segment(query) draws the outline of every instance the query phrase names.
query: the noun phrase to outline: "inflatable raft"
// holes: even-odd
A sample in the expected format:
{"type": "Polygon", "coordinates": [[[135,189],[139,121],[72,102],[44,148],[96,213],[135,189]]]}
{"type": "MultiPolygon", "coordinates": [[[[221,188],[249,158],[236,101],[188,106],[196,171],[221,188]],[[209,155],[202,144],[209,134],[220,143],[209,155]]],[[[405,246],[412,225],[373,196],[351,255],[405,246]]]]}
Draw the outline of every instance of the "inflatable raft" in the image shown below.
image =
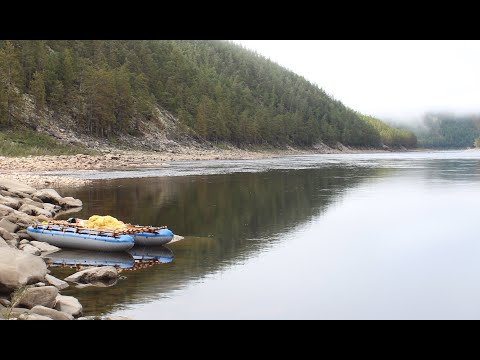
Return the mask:
{"type": "Polygon", "coordinates": [[[132,236],[123,234],[119,235],[113,232],[103,232],[92,230],[81,230],[75,227],[64,226],[60,225],[43,224],[39,225],[31,226],[27,229],[27,233],[35,240],[47,243],[60,248],[69,248],[73,249],[86,250],[110,252],[114,252],[127,251],[133,247],[135,242],[132,236]]]}

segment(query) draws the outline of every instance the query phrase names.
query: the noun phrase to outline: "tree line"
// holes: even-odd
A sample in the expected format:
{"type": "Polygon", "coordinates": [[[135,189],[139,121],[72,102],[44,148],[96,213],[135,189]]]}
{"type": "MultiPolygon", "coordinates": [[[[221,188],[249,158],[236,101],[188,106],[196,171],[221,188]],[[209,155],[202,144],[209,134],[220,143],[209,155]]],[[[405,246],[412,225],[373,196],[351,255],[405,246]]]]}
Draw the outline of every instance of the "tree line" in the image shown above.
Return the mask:
{"type": "Polygon", "coordinates": [[[22,106],[24,93],[32,96],[36,111],[40,114],[47,109],[54,112],[56,121],[62,121],[63,114],[72,119],[78,131],[101,137],[122,133],[139,134],[141,121],[154,121],[156,105],[167,109],[180,120],[181,132],[214,142],[227,142],[237,145],[257,144],[310,146],[320,141],[329,144],[341,143],[353,146],[377,146],[388,137],[382,135],[390,126],[366,120],[338,101],[332,98],[316,85],[261,56],[240,46],[224,41],[190,41],[150,40],[146,41],[120,40],[0,40],[0,126],[8,129],[19,125],[14,111],[22,106]]]}

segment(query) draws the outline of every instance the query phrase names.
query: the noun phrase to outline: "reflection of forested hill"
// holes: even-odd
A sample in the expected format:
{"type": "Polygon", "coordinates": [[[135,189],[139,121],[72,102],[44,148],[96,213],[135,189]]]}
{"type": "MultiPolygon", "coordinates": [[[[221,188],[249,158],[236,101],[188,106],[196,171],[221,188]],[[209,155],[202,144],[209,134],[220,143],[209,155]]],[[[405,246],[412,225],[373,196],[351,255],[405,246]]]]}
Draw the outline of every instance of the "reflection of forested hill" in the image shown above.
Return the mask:
{"type": "Polygon", "coordinates": [[[362,168],[352,169],[332,167],[332,168],[286,172],[278,171],[208,176],[157,178],[111,181],[71,191],[70,194],[83,200],[85,205],[78,217],[87,217],[94,214],[111,215],[133,223],[162,225],[166,224],[177,233],[188,237],[185,241],[169,246],[175,254],[174,263],[161,265],[150,269],[126,273],[127,279],[108,289],[96,289],[68,290],[79,298],[90,312],[96,313],[110,311],[115,306],[168,295],[170,291],[181,287],[190,280],[197,279],[216,271],[229,264],[236,263],[257,253],[274,241],[284,241],[282,234],[320,214],[330,205],[338,200],[343,192],[357,185],[362,181],[387,170],[362,168]]]}

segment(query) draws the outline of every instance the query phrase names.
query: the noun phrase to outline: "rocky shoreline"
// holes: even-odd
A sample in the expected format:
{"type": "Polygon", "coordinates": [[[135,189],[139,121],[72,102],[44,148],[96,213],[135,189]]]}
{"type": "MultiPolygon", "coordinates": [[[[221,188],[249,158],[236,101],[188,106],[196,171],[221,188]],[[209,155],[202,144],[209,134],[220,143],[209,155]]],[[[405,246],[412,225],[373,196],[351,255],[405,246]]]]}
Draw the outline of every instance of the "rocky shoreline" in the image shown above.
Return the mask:
{"type": "MultiPolygon", "coordinates": [[[[26,231],[27,227],[44,219],[52,218],[63,211],[79,208],[83,205],[81,200],[60,196],[54,189],[46,189],[38,190],[28,185],[0,177],[0,320],[86,320],[90,318],[82,318],[83,307],[75,297],[61,295],[61,291],[70,286],[68,282],[77,284],[91,283],[99,281],[111,281],[118,278],[118,270],[114,267],[89,268],[62,280],[49,275],[48,265],[44,255],[61,250],[46,243],[34,241],[26,231]]],[[[126,318],[114,317],[106,317],[100,319],[111,320],[122,320],[126,318]]]]}

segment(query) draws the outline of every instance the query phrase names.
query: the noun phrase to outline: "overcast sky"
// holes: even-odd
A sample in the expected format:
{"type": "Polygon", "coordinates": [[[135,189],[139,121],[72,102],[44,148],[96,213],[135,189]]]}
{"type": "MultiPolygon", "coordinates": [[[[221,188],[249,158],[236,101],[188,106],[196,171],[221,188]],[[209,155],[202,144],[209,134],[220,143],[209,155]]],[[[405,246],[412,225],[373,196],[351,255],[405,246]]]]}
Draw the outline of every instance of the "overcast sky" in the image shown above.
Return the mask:
{"type": "Polygon", "coordinates": [[[382,118],[391,118],[396,120],[417,118],[429,111],[480,112],[480,41],[322,41],[300,40],[234,40],[250,49],[255,50],[259,53],[315,83],[329,94],[353,109],[382,118]]]}

